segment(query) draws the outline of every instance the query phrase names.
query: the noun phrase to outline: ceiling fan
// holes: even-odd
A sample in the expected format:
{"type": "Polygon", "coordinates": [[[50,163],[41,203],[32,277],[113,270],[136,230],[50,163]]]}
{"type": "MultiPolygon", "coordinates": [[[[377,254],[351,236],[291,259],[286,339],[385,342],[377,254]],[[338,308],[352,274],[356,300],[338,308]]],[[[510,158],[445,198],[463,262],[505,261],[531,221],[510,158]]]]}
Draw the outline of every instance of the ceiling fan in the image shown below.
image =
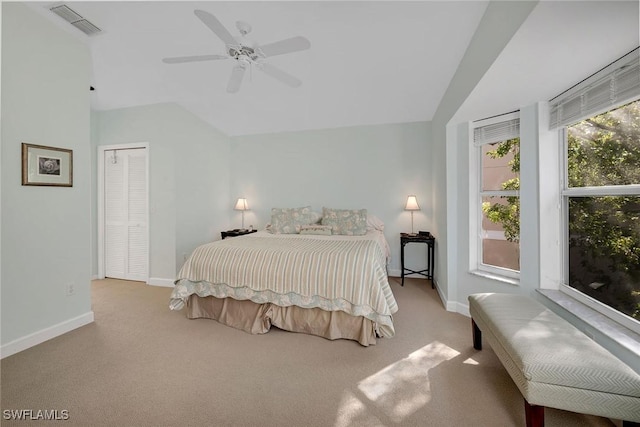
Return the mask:
{"type": "Polygon", "coordinates": [[[265,59],[273,56],[305,50],[310,48],[310,41],[301,36],[294,37],[263,45],[259,45],[245,38],[252,30],[250,25],[241,21],[236,22],[236,26],[242,36],[233,37],[215,16],[203,10],[194,10],[195,15],[215,34],[225,43],[226,55],[214,54],[165,58],[161,61],[168,64],[173,64],[204,61],[232,59],[236,61],[226,91],[233,94],[239,90],[246,70],[253,66],[279,81],[291,87],[299,87],[302,82],[295,77],[266,62],[265,59]]]}

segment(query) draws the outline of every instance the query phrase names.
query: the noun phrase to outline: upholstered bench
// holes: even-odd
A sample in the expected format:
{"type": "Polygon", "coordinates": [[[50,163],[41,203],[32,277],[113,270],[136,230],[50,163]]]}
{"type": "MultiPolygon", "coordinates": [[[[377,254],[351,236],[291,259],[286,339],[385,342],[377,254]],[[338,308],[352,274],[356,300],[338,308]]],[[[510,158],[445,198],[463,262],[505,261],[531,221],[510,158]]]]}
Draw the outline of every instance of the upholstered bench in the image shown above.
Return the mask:
{"type": "Polygon", "coordinates": [[[530,297],[510,294],[485,293],[470,295],[468,299],[473,331],[473,344],[475,349],[482,350],[482,336],[485,337],[524,397],[526,420],[527,427],[544,426],[544,407],[548,407],[622,420],[624,426],[637,426],[640,421],[640,375],[569,323],[530,297]]]}

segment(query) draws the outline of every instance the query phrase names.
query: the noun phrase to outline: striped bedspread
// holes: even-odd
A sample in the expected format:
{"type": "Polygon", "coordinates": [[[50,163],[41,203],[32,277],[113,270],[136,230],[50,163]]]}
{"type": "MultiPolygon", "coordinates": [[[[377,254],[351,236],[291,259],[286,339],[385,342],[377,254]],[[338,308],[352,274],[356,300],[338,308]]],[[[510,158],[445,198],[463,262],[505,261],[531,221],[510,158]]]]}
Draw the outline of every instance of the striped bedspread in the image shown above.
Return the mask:
{"type": "Polygon", "coordinates": [[[372,231],[362,236],[276,235],[264,231],[227,239],[203,245],[195,249],[178,274],[170,302],[170,309],[181,310],[190,294],[222,298],[229,297],[239,300],[250,300],[257,303],[272,303],[284,307],[294,305],[305,308],[319,308],[330,311],[343,311],[355,316],[363,316],[375,322],[379,335],[389,337],[394,335],[392,316],[398,308],[387,279],[386,268],[386,241],[382,232],[372,231]]]}

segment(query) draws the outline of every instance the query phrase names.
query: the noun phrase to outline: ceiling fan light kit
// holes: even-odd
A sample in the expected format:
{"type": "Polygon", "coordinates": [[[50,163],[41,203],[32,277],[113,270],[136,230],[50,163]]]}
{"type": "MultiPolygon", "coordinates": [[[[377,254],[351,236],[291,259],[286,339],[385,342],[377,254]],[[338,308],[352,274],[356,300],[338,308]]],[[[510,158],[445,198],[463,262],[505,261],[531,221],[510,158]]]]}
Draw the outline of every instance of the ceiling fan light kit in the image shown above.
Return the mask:
{"type": "Polygon", "coordinates": [[[236,27],[242,36],[235,38],[231,34],[214,15],[202,10],[194,10],[195,15],[225,44],[226,55],[213,54],[165,58],[161,61],[167,64],[174,64],[215,60],[233,59],[237,62],[232,69],[231,76],[227,85],[227,92],[236,93],[240,88],[245,71],[254,66],[269,76],[288,86],[295,88],[300,86],[302,82],[295,77],[267,62],[266,59],[274,56],[310,49],[310,41],[301,36],[294,37],[267,44],[261,46],[249,41],[246,37],[253,29],[248,23],[241,21],[236,21],[236,27]]]}

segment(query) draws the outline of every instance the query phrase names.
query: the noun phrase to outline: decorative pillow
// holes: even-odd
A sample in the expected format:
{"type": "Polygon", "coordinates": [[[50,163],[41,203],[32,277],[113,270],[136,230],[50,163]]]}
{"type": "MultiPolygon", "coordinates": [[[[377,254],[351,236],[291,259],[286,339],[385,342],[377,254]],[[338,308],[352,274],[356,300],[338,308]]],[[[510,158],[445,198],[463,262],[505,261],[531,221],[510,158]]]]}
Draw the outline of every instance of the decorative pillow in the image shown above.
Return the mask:
{"type": "Polygon", "coordinates": [[[317,225],[313,224],[311,225],[304,225],[300,226],[300,234],[315,235],[332,235],[332,227],[327,225],[317,225]]]}
{"type": "Polygon", "coordinates": [[[271,213],[271,223],[270,232],[276,234],[296,234],[300,232],[300,226],[312,223],[314,217],[310,206],[298,208],[272,208],[271,213]]]}
{"type": "Polygon", "coordinates": [[[353,210],[332,209],[323,207],[322,225],[328,225],[332,227],[332,234],[347,235],[362,235],[366,234],[367,228],[367,209],[353,210]]]}
{"type": "Polygon", "coordinates": [[[311,220],[310,224],[320,224],[322,216],[322,214],[314,211],[313,210],[310,214],[310,220],[311,220]]]}

